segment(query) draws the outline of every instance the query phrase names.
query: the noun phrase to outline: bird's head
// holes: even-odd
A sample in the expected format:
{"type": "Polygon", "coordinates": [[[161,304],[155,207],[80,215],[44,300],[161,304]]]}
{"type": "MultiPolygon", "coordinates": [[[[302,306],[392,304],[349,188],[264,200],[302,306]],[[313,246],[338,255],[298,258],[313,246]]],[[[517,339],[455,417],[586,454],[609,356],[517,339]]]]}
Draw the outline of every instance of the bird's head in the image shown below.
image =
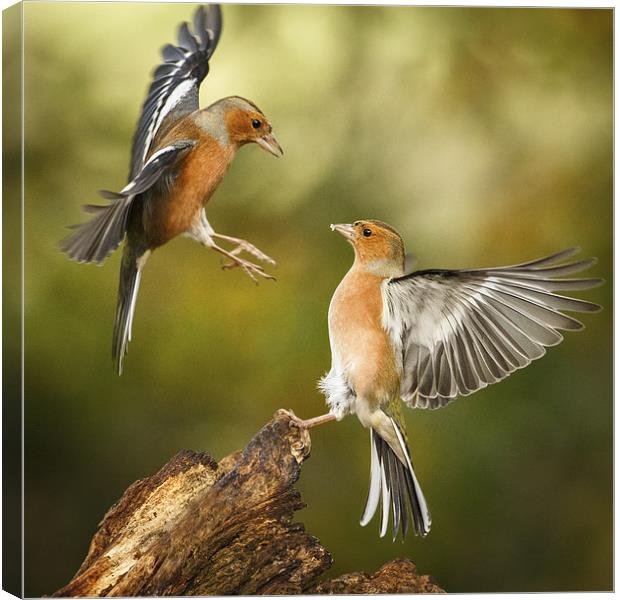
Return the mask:
{"type": "Polygon", "coordinates": [[[371,273],[385,277],[393,277],[403,275],[405,261],[404,243],[399,233],[389,225],[377,220],[361,220],[351,224],[332,224],[331,229],[343,235],[352,245],[355,251],[356,262],[358,266],[371,273]]]}
{"type": "Polygon", "coordinates": [[[229,141],[238,147],[250,143],[256,143],[263,149],[277,157],[283,156],[283,151],[274,134],[270,123],[263,113],[255,104],[241,97],[234,96],[222,99],[216,103],[221,111],[229,141]]]}

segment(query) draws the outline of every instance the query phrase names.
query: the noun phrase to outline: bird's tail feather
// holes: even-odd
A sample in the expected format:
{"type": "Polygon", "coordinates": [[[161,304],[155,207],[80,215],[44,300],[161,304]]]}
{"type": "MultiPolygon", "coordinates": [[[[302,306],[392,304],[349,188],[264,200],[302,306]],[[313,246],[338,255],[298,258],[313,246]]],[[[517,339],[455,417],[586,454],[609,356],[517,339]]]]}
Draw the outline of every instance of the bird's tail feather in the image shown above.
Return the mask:
{"type": "Polygon", "coordinates": [[[150,252],[147,251],[138,256],[128,248],[124,252],[121,264],[115,323],[113,337],[112,355],[117,374],[121,375],[123,371],[123,362],[131,336],[132,325],[140,282],[141,272],[150,252]]]}
{"type": "Polygon", "coordinates": [[[371,469],[369,493],[360,523],[363,527],[372,519],[381,499],[381,538],[387,533],[390,511],[393,516],[393,539],[395,540],[400,529],[404,538],[408,530],[410,520],[412,516],[414,533],[425,537],[430,530],[431,520],[426,501],[413,469],[408,448],[403,435],[395,421],[390,418],[399,445],[407,464],[403,463],[393,449],[374,429],[370,428],[371,446],[371,469]]]}
{"type": "Polygon", "coordinates": [[[88,212],[96,214],[90,221],[73,227],[76,231],[61,241],[59,245],[61,249],[68,254],[70,258],[82,263],[96,263],[101,264],[120,244],[125,236],[131,204],[132,197],[117,200],[108,205],[87,205],[83,208],[88,212]]]}

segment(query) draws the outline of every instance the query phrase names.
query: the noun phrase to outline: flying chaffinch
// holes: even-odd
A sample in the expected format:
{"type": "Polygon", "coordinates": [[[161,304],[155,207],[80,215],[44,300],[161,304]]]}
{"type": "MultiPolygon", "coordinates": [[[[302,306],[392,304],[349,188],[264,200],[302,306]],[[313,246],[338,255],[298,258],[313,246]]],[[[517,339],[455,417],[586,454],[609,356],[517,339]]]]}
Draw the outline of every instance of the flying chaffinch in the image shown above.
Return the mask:
{"type": "Polygon", "coordinates": [[[276,264],[273,260],[247,241],[216,233],[207,220],[205,205],[214,193],[239,149],[245,144],[256,143],[276,157],[282,156],[283,152],[272,131],[271,125],[261,110],[249,100],[236,96],[221,99],[204,109],[199,109],[198,96],[199,87],[209,70],[209,60],[217,46],[222,28],[220,5],[198,7],[193,19],[193,34],[185,22],[179,28],[179,46],[168,44],[162,48],[164,63],[157,67],[133,138],[129,182],[119,193],[102,190],[99,194],[111,202],[104,206],[87,205],[85,211],[96,214],[92,220],[76,227],[78,231],[61,242],[61,247],[74,261],[101,264],[126,238],[121,265],[116,317],[113,336],[113,358],[118,374],[122,374],[124,358],[131,335],[132,323],[142,270],[152,251],[183,233],[231,260],[223,268],[239,267],[256,282],[256,276],[273,279],[262,267],[239,256],[244,250],[260,261],[276,264]],[[214,240],[221,240],[235,245],[231,251],[223,248],[214,240]]]}
{"type": "Polygon", "coordinates": [[[559,264],[579,251],[573,248],[541,259],[508,267],[462,270],[424,270],[405,275],[405,246],[399,233],[387,224],[372,219],[352,223],[331,225],[354,246],[355,262],[337,288],[330,303],[328,319],[332,362],[331,370],[318,382],[330,408],[329,414],[300,422],[307,427],[355,413],[371,435],[371,468],[369,493],[360,524],[367,525],[381,501],[381,537],[387,532],[391,507],[394,540],[400,528],[404,538],[412,515],[414,533],[424,536],[430,531],[431,519],[427,504],[415,474],[401,410],[401,399],[408,407],[435,409],[501,380],[545,353],[545,347],[558,344],[563,338],[557,330],[581,330],[584,325],[561,311],[597,312],[601,307],[590,302],[554,294],[558,290],[585,290],[603,283],[601,279],[556,279],[583,270],[595,263],[594,259],[559,264]]]}

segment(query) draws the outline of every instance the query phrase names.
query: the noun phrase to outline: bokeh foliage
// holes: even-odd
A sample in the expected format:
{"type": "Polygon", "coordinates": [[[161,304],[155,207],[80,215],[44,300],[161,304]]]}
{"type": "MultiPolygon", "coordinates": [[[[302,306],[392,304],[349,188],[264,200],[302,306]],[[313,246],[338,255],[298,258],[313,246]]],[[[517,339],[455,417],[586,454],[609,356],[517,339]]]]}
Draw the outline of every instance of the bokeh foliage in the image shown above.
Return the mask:
{"type": "Polygon", "coordinates": [[[282,405],[307,418],[325,409],[314,383],[330,364],[326,316],[330,295],[352,260],[351,248],[328,230],[329,223],[379,217],[399,228],[422,267],[489,266],[521,261],[577,244],[601,259],[593,271],[609,284],[585,295],[607,307],[600,315],[585,315],[587,327],[523,372],[437,412],[407,411],[414,460],[433,513],[433,530],[426,540],[411,538],[403,544],[378,539],[378,523],[360,529],[358,519],[366,493],[369,457],[367,434],[353,417],[313,432],[313,455],[303,470],[300,487],[308,506],[298,517],[335,555],[333,573],[376,568],[388,559],[406,554],[449,591],[605,590],[612,586],[612,11],[602,10],[296,6],[224,6],[224,33],[201,93],[202,104],[233,93],[253,99],[267,113],[287,154],[278,161],[254,147],[243,149],[208,210],[216,230],[249,239],[278,260],[277,281],[254,286],[241,272],[222,272],[219,257],[187,239],[178,239],[153,255],[145,272],[125,374],[119,379],[111,368],[110,347],[119,260],[118,252],[101,268],[70,263],[55,247],[66,225],[81,220],[79,205],[95,200],[95,189],[118,189],[125,183],[131,135],[158,51],[193,10],[190,4],[48,3],[25,5],[25,269],[26,595],[52,593],[75,573],[99,518],[131,482],[156,470],[180,448],[206,449],[218,458],[240,447],[282,405]]]}

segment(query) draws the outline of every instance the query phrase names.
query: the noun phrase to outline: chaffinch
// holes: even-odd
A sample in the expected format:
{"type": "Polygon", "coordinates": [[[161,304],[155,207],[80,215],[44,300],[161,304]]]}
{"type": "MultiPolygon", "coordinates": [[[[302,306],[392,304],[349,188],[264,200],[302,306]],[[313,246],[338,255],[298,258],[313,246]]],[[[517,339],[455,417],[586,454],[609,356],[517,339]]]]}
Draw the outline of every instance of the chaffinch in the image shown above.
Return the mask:
{"type": "Polygon", "coordinates": [[[401,529],[404,538],[412,516],[414,533],[425,536],[431,528],[430,512],[414,471],[401,410],[401,400],[411,408],[436,409],[498,381],[544,355],[546,347],[558,344],[563,338],[557,330],[580,330],[584,325],[561,311],[597,312],[601,307],[586,301],[554,294],[558,290],[586,290],[602,283],[601,279],[556,279],[589,268],[596,259],[558,264],[578,252],[574,248],[540,259],[508,267],[464,270],[424,270],[405,275],[405,246],[399,233],[387,224],[374,220],[366,220],[330,226],[354,246],[355,262],[337,288],[329,305],[329,334],[332,357],[331,370],[318,382],[330,408],[329,414],[301,422],[306,428],[353,413],[370,432],[371,446],[370,489],[360,525],[367,525],[381,502],[381,537],[387,532],[391,508],[394,540],[401,529]]]}
{"type": "Polygon", "coordinates": [[[193,20],[193,34],[185,22],[179,27],[179,46],[168,44],[161,49],[164,61],[156,70],[138,122],[132,145],[129,183],[118,193],[103,190],[99,193],[111,202],[105,206],[85,206],[86,211],[96,214],[92,220],[77,227],[77,231],[61,243],[61,247],[74,261],[101,264],[127,237],[122,259],[113,341],[113,358],[118,374],[122,374],[124,357],[131,337],[132,322],[142,270],[151,252],[180,234],[186,235],[230,259],[224,268],[239,267],[256,282],[256,276],[273,279],[262,267],[238,255],[245,251],[260,261],[276,264],[273,260],[247,241],[215,232],[207,220],[205,205],[214,193],[239,149],[245,144],[255,143],[278,158],[284,154],[272,131],[272,127],[263,113],[253,102],[237,96],[224,98],[201,110],[198,101],[199,86],[209,71],[209,60],[217,46],[222,28],[220,5],[197,8],[193,20]],[[221,240],[235,245],[231,251],[223,248],[214,240],[221,240]]]}

